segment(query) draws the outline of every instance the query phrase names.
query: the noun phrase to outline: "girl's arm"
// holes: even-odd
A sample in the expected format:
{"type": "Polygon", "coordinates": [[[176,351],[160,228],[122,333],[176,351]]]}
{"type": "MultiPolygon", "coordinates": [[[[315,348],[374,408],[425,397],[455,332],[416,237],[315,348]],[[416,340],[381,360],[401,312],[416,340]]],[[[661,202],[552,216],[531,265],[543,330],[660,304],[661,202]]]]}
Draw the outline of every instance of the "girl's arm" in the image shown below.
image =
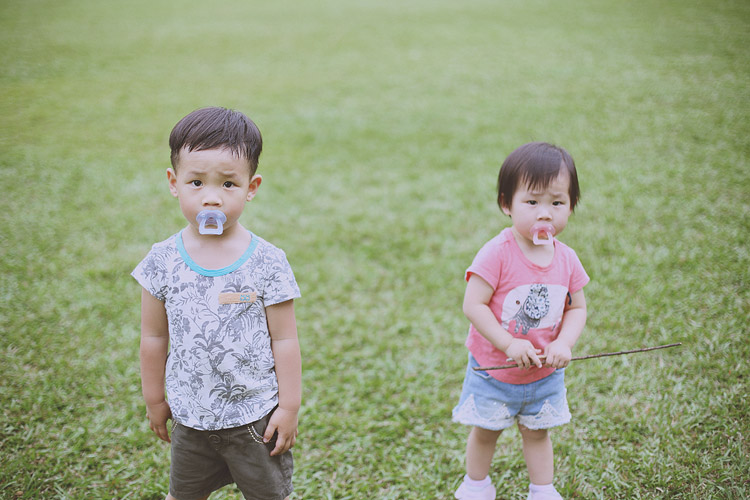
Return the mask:
{"type": "Polygon", "coordinates": [[[141,331],[140,356],[142,387],[143,396],[147,407],[147,416],[151,430],[162,440],[170,442],[166,421],[171,418],[171,410],[165,398],[165,372],[169,341],[168,322],[164,303],[153,296],[147,290],[143,288],[141,300],[141,331]]]}
{"type": "Polygon", "coordinates": [[[558,368],[566,367],[570,362],[572,355],[572,349],[580,336],[586,323],[587,315],[587,309],[583,288],[572,295],[570,303],[566,308],[563,314],[561,330],[557,339],[549,344],[545,350],[546,360],[546,364],[558,368]]]}
{"type": "Polygon", "coordinates": [[[542,368],[542,364],[538,356],[541,350],[535,348],[530,341],[514,337],[504,328],[500,324],[489,306],[494,290],[485,280],[475,274],[471,274],[466,289],[463,306],[464,313],[478,331],[497,348],[516,361],[520,367],[528,368],[532,365],[542,368]]]}
{"type": "Polygon", "coordinates": [[[267,319],[279,388],[279,406],[273,414],[264,434],[264,440],[268,443],[273,437],[274,432],[278,432],[276,447],[271,452],[271,456],[282,454],[291,448],[296,442],[298,419],[298,414],[301,404],[301,357],[297,333],[296,321],[294,312],[293,299],[277,304],[266,307],[267,319]]]}

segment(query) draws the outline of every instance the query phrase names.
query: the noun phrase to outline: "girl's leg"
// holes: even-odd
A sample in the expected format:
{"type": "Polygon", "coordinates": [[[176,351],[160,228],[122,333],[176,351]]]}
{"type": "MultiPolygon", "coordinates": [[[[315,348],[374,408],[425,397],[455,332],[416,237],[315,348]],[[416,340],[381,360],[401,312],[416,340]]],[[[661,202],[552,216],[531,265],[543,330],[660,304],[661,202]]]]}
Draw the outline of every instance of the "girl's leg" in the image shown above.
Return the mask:
{"type": "Polygon", "coordinates": [[[481,480],[488,476],[492,460],[495,450],[497,440],[502,431],[493,431],[473,426],[468,439],[466,455],[466,472],[470,479],[477,480],[481,480]]]}
{"type": "Polygon", "coordinates": [[[519,424],[519,429],[521,433],[523,441],[523,452],[530,478],[531,483],[539,485],[546,485],[553,483],[554,467],[553,448],[549,434],[546,429],[534,430],[529,429],[524,426],[519,424]]]}

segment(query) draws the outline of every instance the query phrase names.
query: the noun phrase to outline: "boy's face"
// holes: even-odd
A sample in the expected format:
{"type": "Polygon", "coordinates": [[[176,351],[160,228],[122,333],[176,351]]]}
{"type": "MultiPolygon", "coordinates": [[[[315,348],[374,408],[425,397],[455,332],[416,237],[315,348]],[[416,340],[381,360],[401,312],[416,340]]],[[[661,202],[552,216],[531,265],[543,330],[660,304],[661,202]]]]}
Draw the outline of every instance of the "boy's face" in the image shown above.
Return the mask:
{"type": "Polygon", "coordinates": [[[179,154],[176,171],[171,168],[167,170],[170,191],[179,200],[181,211],[197,234],[198,224],[196,217],[199,212],[206,209],[223,211],[227,219],[224,225],[224,235],[236,224],[244,208],[245,203],[254,197],[262,180],[259,175],[250,176],[250,166],[247,160],[234,156],[230,150],[216,149],[197,151],[190,151],[183,149],[179,154]]]}
{"type": "Polygon", "coordinates": [[[545,189],[530,189],[528,185],[520,184],[514,194],[510,205],[503,208],[503,212],[511,217],[513,226],[519,234],[531,243],[533,241],[532,226],[539,222],[551,223],[555,229],[555,235],[560,234],[566,226],[569,217],[572,212],[569,192],[570,184],[569,173],[561,168],[560,175],[549,184],[545,189]]]}

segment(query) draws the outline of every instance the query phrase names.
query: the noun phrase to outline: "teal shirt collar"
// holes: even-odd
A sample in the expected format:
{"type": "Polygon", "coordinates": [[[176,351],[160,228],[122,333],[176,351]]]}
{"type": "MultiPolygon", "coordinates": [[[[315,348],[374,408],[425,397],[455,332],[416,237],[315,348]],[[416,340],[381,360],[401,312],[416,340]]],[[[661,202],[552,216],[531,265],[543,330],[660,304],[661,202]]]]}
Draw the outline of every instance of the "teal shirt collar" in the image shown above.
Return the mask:
{"type": "Polygon", "coordinates": [[[251,256],[255,250],[258,244],[258,239],[251,231],[250,234],[252,239],[246,250],[240,258],[230,265],[220,269],[207,269],[202,267],[195,263],[185,250],[182,235],[182,230],[176,236],[176,246],[180,255],[189,268],[195,272],[204,276],[213,277],[223,276],[236,270],[244,264],[251,256]]]}

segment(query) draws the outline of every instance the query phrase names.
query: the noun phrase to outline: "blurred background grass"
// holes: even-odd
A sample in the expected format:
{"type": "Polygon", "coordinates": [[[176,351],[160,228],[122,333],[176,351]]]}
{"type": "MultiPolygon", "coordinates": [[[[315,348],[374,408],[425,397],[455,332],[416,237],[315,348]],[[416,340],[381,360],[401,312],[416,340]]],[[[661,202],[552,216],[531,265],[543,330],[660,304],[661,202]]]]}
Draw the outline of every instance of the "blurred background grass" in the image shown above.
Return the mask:
{"type": "MultiPolygon", "coordinates": [[[[577,354],[681,341],[681,349],[573,365],[567,372],[574,423],[555,432],[558,487],[566,498],[746,498],[748,494],[748,368],[750,181],[748,177],[748,57],[750,6],[744,1],[413,1],[145,2],[11,0],[0,3],[0,171],[4,179],[0,231],[0,380],[0,496],[7,498],[162,498],[167,486],[168,449],[148,432],[140,395],[137,357],[140,290],[128,274],[152,244],[179,230],[185,223],[166,186],[169,132],[178,119],[199,106],[219,105],[242,110],[259,123],[265,142],[260,167],[264,187],[243,216],[245,225],[286,250],[304,293],[296,305],[304,360],[304,404],[296,456],[295,498],[449,499],[462,474],[465,429],[449,422],[464,374],[466,320],[462,317],[463,272],[480,246],[508,223],[493,203],[496,173],[504,157],[521,143],[542,139],[565,146],[577,161],[584,199],[561,239],[576,249],[593,280],[586,288],[590,319],[577,354]]],[[[517,431],[504,434],[492,470],[500,498],[522,498],[527,482],[517,431]]],[[[231,487],[213,497],[241,498],[231,487]]]]}

